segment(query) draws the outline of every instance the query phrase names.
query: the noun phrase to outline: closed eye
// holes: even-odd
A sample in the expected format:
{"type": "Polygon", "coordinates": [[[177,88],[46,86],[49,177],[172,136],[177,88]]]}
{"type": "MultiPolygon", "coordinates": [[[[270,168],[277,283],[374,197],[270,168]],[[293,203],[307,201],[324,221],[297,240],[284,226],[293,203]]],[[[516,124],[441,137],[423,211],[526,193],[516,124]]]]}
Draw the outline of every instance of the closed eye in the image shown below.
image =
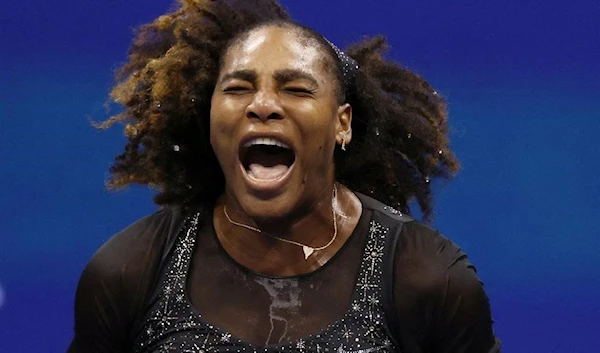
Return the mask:
{"type": "Polygon", "coordinates": [[[308,88],[296,87],[288,87],[283,90],[285,91],[294,94],[309,95],[314,93],[314,90],[306,89],[308,88]]]}
{"type": "Polygon", "coordinates": [[[231,86],[223,89],[223,92],[226,93],[239,94],[243,93],[248,92],[252,89],[251,88],[243,86],[231,86]]]}

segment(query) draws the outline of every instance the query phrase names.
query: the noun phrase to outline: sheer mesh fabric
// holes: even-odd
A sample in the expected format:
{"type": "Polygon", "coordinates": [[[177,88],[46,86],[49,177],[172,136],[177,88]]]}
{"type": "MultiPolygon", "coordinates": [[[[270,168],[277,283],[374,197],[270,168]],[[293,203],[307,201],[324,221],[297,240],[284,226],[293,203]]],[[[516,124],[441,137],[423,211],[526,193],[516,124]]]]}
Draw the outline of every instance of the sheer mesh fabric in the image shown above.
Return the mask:
{"type": "MultiPolygon", "coordinates": [[[[253,273],[237,264],[227,254],[218,241],[212,227],[212,222],[204,222],[200,229],[187,282],[188,297],[198,312],[210,323],[230,333],[235,337],[249,343],[260,346],[293,341],[317,333],[343,316],[349,307],[360,267],[364,246],[367,238],[368,224],[371,212],[367,210],[363,214],[356,229],[339,252],[317,271],[306,275],[283,278],[268,277],[253,273]]],[[[204,218],[213,216],[209,213],[204,218]]]]}
{"type": "MultiPolygon", "coordinates": [[[[351,296],[357,287],[357,278],[369,231],[369,222],[374,219],[392,230],[388,235],[398,237],[394,255],[389,251],[390,272],[381,284],[382,290],[390,295],[388,324],[398,344],[398,351],[409,353],[499,353],[501,342],[494,337],[489,302],[473,266],[469,262],[465,254],[453,243],[430,227],[396,214],[375,200],[359,194],[363,207],[363,214],[356,229],[338,253],[325,265],[311,274],[290,278],[269,278],[255,274],[241,267],[227,255],[219,243],[212,227],[212,207],[204,207],[189,267],[185,292],[188,301],[204,320],[237,338],[258,347],[278,343],[291,342],[322,331],[342,317],[349,308],[351,296]]],[[[135,223],[110,239],[98,250],[84,270],[78,286],[75,303],[75,334],[68,353],[93,352],[134,352],[136,338],[143,330],[144,325],[153,320],[156,293],[166,292],[160,278],[170,275],[164,266],[173,259],[173,250],[184,220],[189,214],[176,209],[164,209],[135,223]]]]}

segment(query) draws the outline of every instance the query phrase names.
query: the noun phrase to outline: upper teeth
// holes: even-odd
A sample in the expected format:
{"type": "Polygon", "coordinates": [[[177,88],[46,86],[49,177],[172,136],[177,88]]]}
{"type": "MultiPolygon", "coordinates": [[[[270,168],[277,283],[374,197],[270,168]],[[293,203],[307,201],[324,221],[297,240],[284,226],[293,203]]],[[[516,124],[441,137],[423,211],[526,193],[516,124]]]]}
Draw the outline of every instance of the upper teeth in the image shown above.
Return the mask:
{"type": "Polygon", "coordinates": [[[277,140],[270,138],[255,138],[245,143],[243,146],[245,148],[255,145],[272,145],[277,146],[282,148],[291,149],[288,145],[281,142],[277,140]]]}

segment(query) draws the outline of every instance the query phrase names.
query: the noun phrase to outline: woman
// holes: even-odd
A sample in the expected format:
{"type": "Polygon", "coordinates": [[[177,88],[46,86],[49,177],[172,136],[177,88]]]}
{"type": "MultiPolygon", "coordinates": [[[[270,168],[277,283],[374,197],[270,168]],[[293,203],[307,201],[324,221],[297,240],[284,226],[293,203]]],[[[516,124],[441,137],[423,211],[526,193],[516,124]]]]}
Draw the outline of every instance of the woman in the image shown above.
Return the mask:
{"type": "Polygon", "coordinates": [[[182,0],[180,8],[141,29],[111,95],[127,109],[102,125],[125,121],[128,144],[111,169],[113,188],[139,182],[159,189],[155,202],[166,206],[114,236],[96,253],[84,271],[77,291],[75,336],[68,352],[500,352],[492,330],[488,299],[464,253],[436,231],[406,215],[409,200],[416,198],[427,222],[431,216],[429,178],[451,176],[459,166],[448,146],[444,101],[422,78],[381,57],[386,44],[380,36],[356,44],[345,54],[318,33],[293,22],[275,1],[218,1],[182,0]]]}

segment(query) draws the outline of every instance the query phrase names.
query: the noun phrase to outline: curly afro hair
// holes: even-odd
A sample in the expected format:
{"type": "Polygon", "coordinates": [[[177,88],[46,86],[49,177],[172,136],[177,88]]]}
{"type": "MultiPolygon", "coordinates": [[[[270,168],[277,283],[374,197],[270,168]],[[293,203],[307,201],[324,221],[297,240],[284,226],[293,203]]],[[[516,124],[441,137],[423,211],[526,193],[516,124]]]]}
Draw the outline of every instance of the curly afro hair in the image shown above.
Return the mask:
{"type": "Polygon", "coordinates": [[[271,23],[297,28],[300,33],[322,45],[325,54],[335,67],[341,92],[340,99],[353,107],[353,141],[346,152],[335,151],[336,180],[353,190],[373,197],[408,214],[409,202],[416,200],[427,223],[431,221],[433,213],[430,181],[436,178],[449,179],[459,170],[459,163],[449,147],[446,105],[443,99],[422,77],[383,57],[388,45],[382,36],[365,39],[347,49],[346,53],[360,65],[352,87],[343,87],[341,62],[325,39],[315,31],[293,22],[284,9],[275,0],[180,0],[175,10],[139,28],[128,54],[128,61],[116,72],[116,84],[109,96],[124,107],[123,111],[98,125],[102,130],[120,122],[124,123],[127,140],[124,152],[116,158],[110,169],[109,188],[121,188],[133,183],[148,185],[159,190],[154,199],[157,204],[174,204],[184,206],[213,200],[224,192],[224,176],[210,144],[209,133],[210,103],[223,55],[232,42],[252,29],[271,23]]]}

